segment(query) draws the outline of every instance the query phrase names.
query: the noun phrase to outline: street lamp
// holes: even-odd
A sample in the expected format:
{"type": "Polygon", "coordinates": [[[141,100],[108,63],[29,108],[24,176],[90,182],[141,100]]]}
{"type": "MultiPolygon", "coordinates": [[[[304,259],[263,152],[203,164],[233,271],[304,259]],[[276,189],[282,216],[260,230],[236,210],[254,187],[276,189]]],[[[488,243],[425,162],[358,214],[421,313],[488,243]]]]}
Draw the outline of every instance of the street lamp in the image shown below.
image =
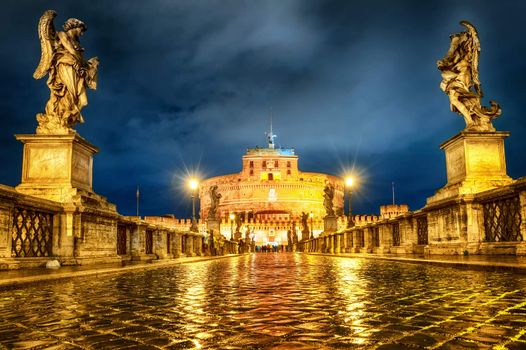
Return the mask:
{"type": "Polygon", "coordinates": [[[192,205],[192,219],[191,224],[190,231],[194,232],[198,232],[198,228],[196,218],[195,208],[196,196],[196,192],[199,186],[199,183],[197,179],[193,178],[189,180],[189,186],[191,191],[192,205]]]}
{"type": "Polygon", "coordinates": [[[231,236],[230,240],[232,241],[234,239],[233,234],[233,224],[235,217],[236,217],[234,213],[232,213],[229,215],[231,226],[231,236]]]}
{"type": "Polygon", "coordinates": [[[313,219],[314,215],[312,212],[309,214],[311,227],[310,239],[313,239],[314,238],[313,233],[313,219]]]}
{"type": "Polygon", "coordinates": [[[349,227],[349,228],[354,226],[354,223],[352,215],[352,194],[353,178],[348,176],[345,180],[346,187],[348,188],[348,218],[347,227],[349,227]]]}

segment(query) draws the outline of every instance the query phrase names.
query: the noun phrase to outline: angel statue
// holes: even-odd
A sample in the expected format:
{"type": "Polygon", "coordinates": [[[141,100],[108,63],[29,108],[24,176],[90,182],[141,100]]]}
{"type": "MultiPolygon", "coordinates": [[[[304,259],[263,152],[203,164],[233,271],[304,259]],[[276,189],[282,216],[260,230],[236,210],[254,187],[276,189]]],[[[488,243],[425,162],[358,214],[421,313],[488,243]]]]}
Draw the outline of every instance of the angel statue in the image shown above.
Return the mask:
{"type": "Polygon", "coordinates": [[[324,205],[326,212],[326,216],[334,216],[335,214],[333,205],[334,191],[334,186],[328,182],[327,181],[324,190],[324,205]]]}
{"type": "Polygon", "coordinates": [[[209,192],[211,205],[208,214],[208,218],[209,220],[218,218],[217,217],[217,211],[219,204],[220,198],[222,197],[221,194],[217,193],[218,187],[219,186],[215,185],[211,187],[210,186],[209,192]]]}
{"type": "Polygon", "coordinates": [[[498,117],[501,113],[501,107],[495,102],[490,100],[490,107],[482,106],[481,101],[483,94],[479,78],[478,65],[480,50],[480,44],[477,31],[473,25],[467,21],[461,21],[460,24],[466,27],[467,31],[451,35],[451,45],[445,57],[437,62],[438,69],[441,71],[442,79],[439,87],[450,97],[451,110],[458,113],[464,117],[467,126],[465,130],[472,131],[496,131],[492,124],[492,120],[498,117]]]}
{"type": "Polygon", "coordinates": [[[79,38],[87,30],[87,26],[80,20],[73,18],[68,19],[63,26],[64,31],[55,32],[53,22],[56,12],[52,10],[46,10],[40,19],[38,28],[38,32],[42,50],[40,62],[33,75],[34,79],[41,79],[48,73],[47,84],[50,90],[50,97],[45,108],[45,113],[37,113],[37,120],[39,124],[36,130],[37,134],[66,134],[74,132],[71,128],[75,124],[85,122],[80,112],[82,108],[87,105],[87,97],[86,88],[96,89],[97,81],[97,70],[99,62],[97,56],[86,61],[82,58],[84,49],[80,46],[79,38]]]}

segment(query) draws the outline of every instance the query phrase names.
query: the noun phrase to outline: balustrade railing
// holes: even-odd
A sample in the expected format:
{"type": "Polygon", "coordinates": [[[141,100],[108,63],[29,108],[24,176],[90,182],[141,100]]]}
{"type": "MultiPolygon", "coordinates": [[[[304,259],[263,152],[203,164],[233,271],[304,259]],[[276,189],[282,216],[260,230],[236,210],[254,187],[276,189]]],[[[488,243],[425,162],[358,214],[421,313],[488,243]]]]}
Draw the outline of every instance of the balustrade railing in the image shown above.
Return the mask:
{"type": "Polygon", "coordinates": [[[428,229],[427,216],[417,217],[417,244],[420,245],[427,245],[428,243],[428,229]]]}
{"type": "Polygon", "coordinates": [[[151,230],[146,230],[145,245],[145,254],[153,254],[153,231],[151,230]]]}
{"type": "Polygon", "coordinates": [[[127,253],[127,241],[126,226],[122,225],[118,225],[117,228],[117,254],[120,255],[126,255],[127,253]]]}
{"type": "Polygon", "coordinates": [[[520,200],[518,195],[504,198],[499,198],[495,200],[487,201],[483,203],[484,226],[485,232],[485,241],[490,242],[510,242],[523,241],[524,239],[520,231],[520,227],[522,222],[520,200]]]}
{"type": "Polygon", "coordinates": [[[400,246],[400,226],[398,222],[391,224],[392,228],[392,241],[393,246],[400,246]]]}
{"type": "Polygon", "coordinates": [[[11,231],[11,257],[48,257],[52,255],[53,223],[53,214],[48,212],[41,211],[20,207],[15,207],[13,214],[13,223],[11,231]]]}

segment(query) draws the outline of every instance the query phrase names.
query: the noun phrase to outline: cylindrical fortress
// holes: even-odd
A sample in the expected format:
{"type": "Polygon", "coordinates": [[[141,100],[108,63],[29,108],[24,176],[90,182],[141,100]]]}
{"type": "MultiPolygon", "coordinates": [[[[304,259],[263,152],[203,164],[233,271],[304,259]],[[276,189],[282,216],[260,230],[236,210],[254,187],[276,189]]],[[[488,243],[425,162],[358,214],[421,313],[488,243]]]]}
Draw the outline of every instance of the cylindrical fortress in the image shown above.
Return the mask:
{"type": "MultiPolygon", "coordinates": [[[[344,196],[344,184],[341,178],[323,173],[301,172],[298,168],[298,157],[293,149],[250,148],[243,157],[243,165],[240,173],[214,177],[201,182],[199,191],[200,205],[200,215],[202,219],[207,219],[211,204],[210,187],[217,186],[217,191],[221,196],[217,210],[217,218],[224,222],[229,222],[229,214],[235,214],[241,218],[243,226],[242,233],[249,231],[255,235],[256,244],[278,243],[287,244],[287,230],[293,226],[301,228],[301,222],[300,218],[302,213],[313,214],[311,219],[317,223],[326,215],[324,204],[324,189],[327,184],[334,186],[334,193],[333,204],[336,215],[341,215],[343,210],[344,196]],[[254,231],[254,227],[261,227],[260,222],[265,222],[265,230],[254,231]]],[[[221,232],[227,236],[232,227],[223,228],[221,232]]]]}

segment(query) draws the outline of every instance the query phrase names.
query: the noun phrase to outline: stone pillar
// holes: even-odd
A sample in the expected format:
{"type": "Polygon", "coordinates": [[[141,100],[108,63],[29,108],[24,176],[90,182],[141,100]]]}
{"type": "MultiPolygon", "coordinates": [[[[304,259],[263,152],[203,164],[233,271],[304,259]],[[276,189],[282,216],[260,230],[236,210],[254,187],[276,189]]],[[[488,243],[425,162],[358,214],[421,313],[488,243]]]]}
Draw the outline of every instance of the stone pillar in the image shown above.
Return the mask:
{"type": "Polygon", "coordinates": [[[182,241],[183,237],[181,233],[179,232],[175,232],[174,235],[172,249],[172,253],[174,257],[175,258],[179,258],[183,255],[182,246],[182,241]]]}
{"type": "Polygon", "coordinates": [[[335,247],[334,252],[335,254],[339,254],[341,251],[341,233],[340,235],[339,233],[335,235],[335,247]]]}
{"type": "Polygon", "coordinates": [[[200,235],[196,237],[197,255],[199,256],[203,256],[205,255],[203,249],[204,237],[200,235]]]}
{"type": "Polygon", "coordinates": [[[347,253],[348,251],[348,232],[349,231],[345,230],[342,235],[341,250],[342,253],[347,253]]]}
{"type": "Polygon", "coordinates": [[[81,238],[81,232],[80,227],[74,227],[75,221],[78,221],[78,215],[75,215],[76,208],[72,205],[66,205],[64,213],[58,214],[53,216],[53,230],[54,242],[52,251],[55,255],[59,255],[63,259],[72,261],[68,264],[73,264],[75,253],[75,240],[81,238]]]}
{"type": "Polygon", "coordinates": [[[360,239],[359,238],[359,230],[354,230],[352,231],[353,237],[353,252],[358,253],[360,252],[361,248],[362,248],[360,239]]]}
{"type": "Polygon", "coordinates": [[[194,247],[194,238],[193,234],[187,234],[186,237],[187,250],[186,255],[189,256],[195,256],[194,247]]]}
{"type": "Polygon", "coordinates": [[[152,253],[156,255],[161,259],[166,258],[166,247],[165,238],[162,230],[152,230],[152,253]]]}
{"type": "Polygon", "coordinates": [[[145,243],[146,229],[146,225],[137,224],[136,228],[132,232],[132,243],[131,248],[132,260],[141,260],[145,259],[145,243]]]}

